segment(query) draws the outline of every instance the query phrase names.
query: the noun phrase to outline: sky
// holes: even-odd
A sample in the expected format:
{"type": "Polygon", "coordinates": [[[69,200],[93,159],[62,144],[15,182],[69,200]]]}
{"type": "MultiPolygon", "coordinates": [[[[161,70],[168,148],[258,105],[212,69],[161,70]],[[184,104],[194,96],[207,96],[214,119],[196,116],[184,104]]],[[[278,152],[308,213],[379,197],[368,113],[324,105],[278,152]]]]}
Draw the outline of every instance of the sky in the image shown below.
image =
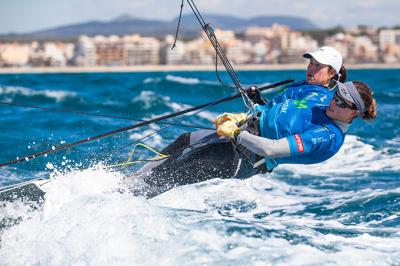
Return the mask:
{"type": "MultiPolygon", "coordinates": [[[[171,20],[179,14],[180,0],[59,0],[0,0],[0,34],[11,33],[25,33],[60,26],[96,20],[105,21],[111,20],[123,14],[141,18],[147,18],[165,20],[171,20]]],[[[247,18],[262,15],[280,15],[299,16],[307,18],[317,26],[321,28],[329,28],[339,25],[347,27],[356,25],[389,26],[400,25],[400,0],[194,0],[202,14],[218,14],[233,15],[243,18],[247,18]]],[[[190,9],[185,0],[184,13],[189,13],[190,9]]]]}

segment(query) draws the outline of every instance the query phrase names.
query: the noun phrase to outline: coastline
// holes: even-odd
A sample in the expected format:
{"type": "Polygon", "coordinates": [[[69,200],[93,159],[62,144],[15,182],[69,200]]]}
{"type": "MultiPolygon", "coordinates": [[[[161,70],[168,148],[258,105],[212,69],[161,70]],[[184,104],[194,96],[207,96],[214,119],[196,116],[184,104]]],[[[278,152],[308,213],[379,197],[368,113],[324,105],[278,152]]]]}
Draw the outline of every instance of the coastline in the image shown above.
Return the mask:
{"type": "MultiPolygon", "coordinates": [[[[107,67],[103,66],[89,67],[74,67],[70,66],[66,67],[22,67],[0,68],[0,74],[29,74],[52,73],[95,73],[110,72],[114,73],[119,72],[163,72],[198,71],[215,71],[215,65],[146,65],[144,66],[123,66],[107,67]]],[[[306,64],[266,64],[262,65],[258,64],[259,65],[237,65],[233,67],[239,71],[252,71],[275,70],[302,70],[306,69],[306,64]]],[[[400,63],[395,64],[354,64],[346,65],[346,69],[400,69],[400,63]]],[[[219,64],[218,69],[220,70],[224,70],[223,66],[219,64]]]]}

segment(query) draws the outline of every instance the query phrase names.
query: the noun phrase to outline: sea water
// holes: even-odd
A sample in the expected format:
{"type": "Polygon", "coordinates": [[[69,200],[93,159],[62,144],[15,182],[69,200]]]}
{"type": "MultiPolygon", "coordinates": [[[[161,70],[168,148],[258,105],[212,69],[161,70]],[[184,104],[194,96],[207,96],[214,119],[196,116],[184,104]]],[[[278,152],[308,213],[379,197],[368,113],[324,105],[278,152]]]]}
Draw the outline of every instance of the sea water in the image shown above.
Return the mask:
{"type": "MultiPolygon", "coordinates": [[[[20,218],[19,224],[0,229],[0,265],[270,265],[400,265],[400,117],[397,110],[400,106],[400,70],[349,70],[349,79],[366,81],[374,90],[378,105],[378,119],[373,123],[355,120],[339,153],[324,163],[309,166],[281,165],[270,174],[257,175],[245,180],[227,179],[213,179],[201,183],[176,188],[149,200],[129,195],[121,181],[128,172],[137,169],[138,165],[123,169],[106,166],[126,161],[130,151],[138,140],[159,151],[182,133],[202,128],[212,128],[212,119],[222,112],[240,112],[245,110],[240,99],[213,107],[196,114],[188,114],[167,121],[180,126],[153,124],[52,154],[32,159],[0,169],[0,187],[39,177],[54,179],[48,186],[44,204],[36,207],[19,201],[2,205],[0,216],[20,218]]],[[[229,79],[222,74],[225,86],[216,81],[215,72],[153,72],[145,73],[14,74],[0,75],[0,163],[8,161],[134,124],[134,120],[149,119],[212,101],[236,92],[229,84],[229,79]],[[49,108],[47,110],[9,105],[6,103],[49,108]],[[115,117],[90,116],[82,113],[111,116],[115,117]]],[[[244,71],[237,73],[244,85],[264,85],[289,78],[303,80],[306,71],[244,71]]],[[[133,158],[149,158],[154,155],[146,149],[139,149],[133,158]]],[[[271,97],[273,93],[266,93],[265,98],[271,97]]]]}

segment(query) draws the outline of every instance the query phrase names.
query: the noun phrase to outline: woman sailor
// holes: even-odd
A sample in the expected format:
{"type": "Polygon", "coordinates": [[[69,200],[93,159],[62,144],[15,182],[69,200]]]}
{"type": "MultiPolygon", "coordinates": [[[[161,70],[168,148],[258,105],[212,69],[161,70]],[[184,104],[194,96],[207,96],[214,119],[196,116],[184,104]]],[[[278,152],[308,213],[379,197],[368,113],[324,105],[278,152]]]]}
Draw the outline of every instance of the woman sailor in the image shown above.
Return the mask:
{"type": "Polygon", "coordinates": [[[249,119],[246,114],[223,114],[216,119],[217,134],[213,131],[200,131],[184,134],[164,149],[162,153],[171,155],[163,160],[146,164],[139,172],[141,179],[149,186],[144,190],[139,192],[151,197],[177,186],[194,183],[214,178],[247,178],[255,174],[270,171],[279,164],[285,163],[304,164],[310,164],[324,161],[336,154],[342,145],[348,127],[356,116],[366,120],[374,119],[376,115],[376,105],[371,89],[364,83],[356,81],[344,83],[337,82],[337,90],[328,107],[313,105],[303,105],[298,100],[288,99],[282,102],[264,105],[257,105],[256,109],[261,115],[256,122],[258,127],[249,126],[249,119]]]}
{"type": "MultiPolygon", "coordinates": [[[[328,106],[332,97],[334,89],[336,85],[336,81],[345,82],[347,77],[347,71],[343,64],[343,60],[341,55],[334,47],[324,46],[313,52],[307,52],[302,56],[309,59],[309,63],[307,67],[306,80],[292,84],[288,89],[279,95],[275,96],[269,103],[270,105],[282,102],[288,99],[295,99],[302,100],[304,104],[308,103],[312,105],[324,106],[328,106]]],[[[251,87],[248,91],[249,96],[251,97],[260,99],[260,94],[254,89],[252,92],[251,87]]],[[[263,105],[266,102],[261,99],[256,102],[263,105]]]]}

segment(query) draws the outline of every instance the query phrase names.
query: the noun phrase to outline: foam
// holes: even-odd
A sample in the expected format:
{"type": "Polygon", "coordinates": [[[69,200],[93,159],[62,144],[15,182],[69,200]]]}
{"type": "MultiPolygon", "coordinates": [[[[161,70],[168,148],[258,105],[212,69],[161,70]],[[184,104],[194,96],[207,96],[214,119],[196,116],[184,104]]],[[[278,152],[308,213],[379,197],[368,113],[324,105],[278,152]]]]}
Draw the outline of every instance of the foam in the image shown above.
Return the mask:
{"type": "Polygon", "coordinates": [[[140,94],[134,98],[132,100],[133,103],[138,102],[143,102],[144,104],[144,108],[146,109],[150,109],[157,98],[157,95],[154,93],[156,92],[144,90],[140,94]]]}
{"type": "Polygon", "coordinates": [[[56,102],[60,102],[64,100],[65,98],[70,97],[75,97],[77,94],[74,92],[67,91],[47,90],[36,90],[24,87],[5,86],[5,87],[0,86],[0,94],[9,95],[21,95],[29,97],[32,96],[42,96],[56,100],[56,102]]]}
{"type": "Polygon", "coordinates": [[[203,80],[196,78],[184,77],[172,75],[166,75],[165,79],[169,81],[170,81],[183,84],[194,85],[203,84],[213,86],[219,86],[221,85],[218,81],[203,80]]]}
{"type": "MultiPolygon", "coordinates": [[[[345,226],[338,220],[321,220],[314,216],[296,214],[308,204],[332,197],[335,193],[299,186],[293,187],[281,181],[258,175],[246,180],[226,180],[214,179],[202,183],[176,188],[151,200],[131,196],[121,183],[122,175],[117,172],[109,171],[99,165],[86,170],[54,174],[54,180],[47,189],[46,200],[42,210],[26,212],[23,222],[2,232],[1,238],[0,261],[6,265],[64,264],[117,265],[146,264],[150,265],[211,264],[243,264],[262,265],[266,263],[298,265],[311,264],[349,264],[366,263],[374,265],[392,265],[400,259],[396,250],[400,243],[400,237],[376,237],[366,233],[353,237],[320,233],[312,228],[341,228],[355,230],[368,230],[365,225],[345,226]],[[263,218],[255,218],[258,213],[271,213],[263,218]],[[243,210],[243,205],[253,206],[243,210]],[[242,205],[235,209],[235,204],[242,205]]],[[[16,215],[21,213],[21,207],[14,205],[16,215]]]]}
{"type": "Polygon", "coordinates": [[[190,78],[177,76],[171,75],[167,75],[166,78],[166,80],[175,82],[183,84],[186,84],[195,85],[200,83],[200,80],[197,78],[190,78]]]}
{"type": "Polygon", "coordinates": [[[161,78],[148,78],[144,79],[142,83],[145,84],[155,83],[159,83],[161,80],[161,78]]]}

